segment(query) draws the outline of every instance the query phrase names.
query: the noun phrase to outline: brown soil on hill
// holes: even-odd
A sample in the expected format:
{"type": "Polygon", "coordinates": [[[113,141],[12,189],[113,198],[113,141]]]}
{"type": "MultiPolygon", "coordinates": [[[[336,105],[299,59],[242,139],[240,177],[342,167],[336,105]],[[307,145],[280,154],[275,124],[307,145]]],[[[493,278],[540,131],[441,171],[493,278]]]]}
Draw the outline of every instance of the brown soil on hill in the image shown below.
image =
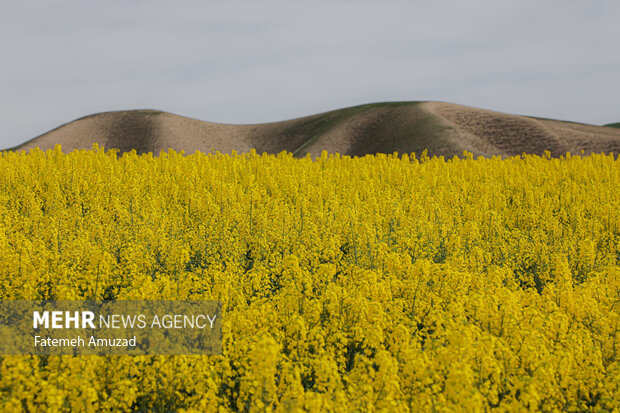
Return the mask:
{"type": "Polygon", "coordinates": [[[425,104],[429,110],[446,119],[458,132],[462,140],[468,142],[472,152],[487,155],[497,155],[510,156],[524,153],[543,154],[545,150],[550,151],[552,156],[561,156],[568,152],[579,153],[582,149],[586,153],[612,152],[616,153],[620,152],[620,133],[612,128],[561,121],[520,116],[452,104],[433,102],[429,102],[425,104]]]}
{"type": "Polygon", "coordinates": [[[172,148],[186,153],[201,152],[246,153],[253,149],[260,153],[276,153],[287,151],[299,156],[310,154],[314,157],[325,151],[353,156],[377,153],[420,153],[427,148],[429,156],[462,156],[465,149],[477,156],[510,156],[525,153],[543,154],[548,149],[554,157],[567,153],[620,152],[620,129],[520,116],[440,102],[392,102],[357,106],[281,122],[245,125],[235,125],[207,122],[158,111],[148,110],[109,112],[89,116],[70,122],[12,149],[27,150],[37,147],[45,151],[60,143],[64,152],[80,149],[91,149],[93,144],[97,143],[107,149],[116,148],[122,153],[134,149],[139,153],[158,153],[172,148]]]}

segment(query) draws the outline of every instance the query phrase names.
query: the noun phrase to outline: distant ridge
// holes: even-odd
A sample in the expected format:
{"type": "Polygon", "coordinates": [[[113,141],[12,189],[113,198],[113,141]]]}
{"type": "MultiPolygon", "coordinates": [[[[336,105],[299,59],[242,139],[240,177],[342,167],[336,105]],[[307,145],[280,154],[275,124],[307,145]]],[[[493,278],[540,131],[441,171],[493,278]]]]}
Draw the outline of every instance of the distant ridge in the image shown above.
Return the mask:
{"type": "Polygon", "coordinates": [[[524,153],[542,154],[547,150],[555,157],[569,152],[577,154],[582,150],[586,153],[620,153],[620,129],[569,122],[521,116],[441,102],[384,102],[351,107],[285,121],[259,124],[237,125],[206,122],[156,110],[136,110],[99,113],[83,117],[53,129],[10,150],[27,150],[37,147],[44,151],[60,144],[65,152],[80,149],[91,149],[93,144],[97,143],[107,149],[116,148],[122,153],[135,149],[139,153],[151,152],[155,155],[170,148],[187,153],[219,151],[223,153],[245,153],[253,149],[260,153],[276,153],[287,151],[299,157],[307,155],[318,156],[323,151],[353,156],[378,153],[420,153],[427,148],[429,156],[462,156],[465,149],[477,156],[512,156],[524,153]]]}
{"type": "Polygon", "coordinates": [[[620,122],[616,123],[611,123],[603,126],[618,128],[620,128],[620,122]]]}

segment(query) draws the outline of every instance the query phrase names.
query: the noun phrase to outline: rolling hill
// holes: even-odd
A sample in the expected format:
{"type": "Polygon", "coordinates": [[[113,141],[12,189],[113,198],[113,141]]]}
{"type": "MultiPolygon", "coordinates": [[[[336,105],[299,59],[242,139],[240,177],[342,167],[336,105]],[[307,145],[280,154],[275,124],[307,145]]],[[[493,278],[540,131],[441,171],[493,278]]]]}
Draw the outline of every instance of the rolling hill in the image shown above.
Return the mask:
{"type": "Polygon", "coordinates": [[[122,153],[134,149],[139,153],[157,153],[171,148],[189,153],[219,151],[223,153],[245,153],[255,148],[257,152],[278,153],[286,150],[300,157],[309,154],[316,157],[324,150],[333,153],[354,156],[376,153],[420,153],[426,148],[430,156],[462,156],[464,149],[478,156],[510,156],[525,153],[541,154],[548,149],[554,157],[567,153],[620,152],[620,129],[562,121],[521,116],[441,102],[388,102],[356,106],[280,122],[238,125],[207,122],[156,110],[137,110],[99,113],[74,120],[9,150],[27,150],[37,147],[45,151],[60,143],[64,152],[80,149],[90,149],[95,142],[107,149],[116,148],[122,153]]]}

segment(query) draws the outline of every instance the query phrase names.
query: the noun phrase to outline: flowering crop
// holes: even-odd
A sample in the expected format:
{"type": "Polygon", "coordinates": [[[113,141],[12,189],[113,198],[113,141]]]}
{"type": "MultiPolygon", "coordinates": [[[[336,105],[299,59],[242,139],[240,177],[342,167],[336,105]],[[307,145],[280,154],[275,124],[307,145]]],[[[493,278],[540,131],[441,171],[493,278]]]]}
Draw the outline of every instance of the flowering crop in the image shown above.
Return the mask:
{"type": "Polygon", "coordinates": [[[612,410],[620,407],[620,363],[618,359],[620,315],[620,160],[611,155],[569,156],[558,159],[526,155],[507,159],[453,159],[384,155],[355,158],[324,154],[319,158],[294,158],[291,154],[261,155],[182,154],[171,151],[155,156],[98,149],[63,154],[59,147],[52,151],[4,152],[0,155],[0,299],[145,299],[220,300],[223,307],[223,355],[214,356],[6,356],[0,358],[0,410],[29,411],[167,410],[182,411],[463,411],[612,410]]]}

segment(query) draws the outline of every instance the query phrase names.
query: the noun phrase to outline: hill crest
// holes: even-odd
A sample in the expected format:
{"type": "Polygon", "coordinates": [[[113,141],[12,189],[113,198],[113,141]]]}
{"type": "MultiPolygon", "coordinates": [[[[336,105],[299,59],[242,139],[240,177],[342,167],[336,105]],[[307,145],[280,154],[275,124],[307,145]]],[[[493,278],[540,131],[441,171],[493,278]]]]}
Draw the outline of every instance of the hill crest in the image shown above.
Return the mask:
{"type": "Polygon", "coordinates": [[[420,153],[427,148],[429,156],[459,157],[466,150],[477,156],[511,156],[526,153],[543,154],[546,149],[555,157],[567,153],[620,152],[620,129],[509,114],[443,102],[386,102],[361,105],[279,122],[235,125],[203,121],[152,109],[106,112],[84,116],[56,128],[9,150],[27,150],[37,147],[44,151],[60,144],[65,152],[80,149],[90,149],[95,142],[106,149],[117,148],[121,153],[134,149],[139,153],[151,152],[157,154],[170,148],[187,153],[219,151],[223,153],[244,153],[254,149],[258,152],[276,153],[287,151],[301,157],[308,153],[314,157],[324,151],[354,156],[377,153],[420,153]]]}

